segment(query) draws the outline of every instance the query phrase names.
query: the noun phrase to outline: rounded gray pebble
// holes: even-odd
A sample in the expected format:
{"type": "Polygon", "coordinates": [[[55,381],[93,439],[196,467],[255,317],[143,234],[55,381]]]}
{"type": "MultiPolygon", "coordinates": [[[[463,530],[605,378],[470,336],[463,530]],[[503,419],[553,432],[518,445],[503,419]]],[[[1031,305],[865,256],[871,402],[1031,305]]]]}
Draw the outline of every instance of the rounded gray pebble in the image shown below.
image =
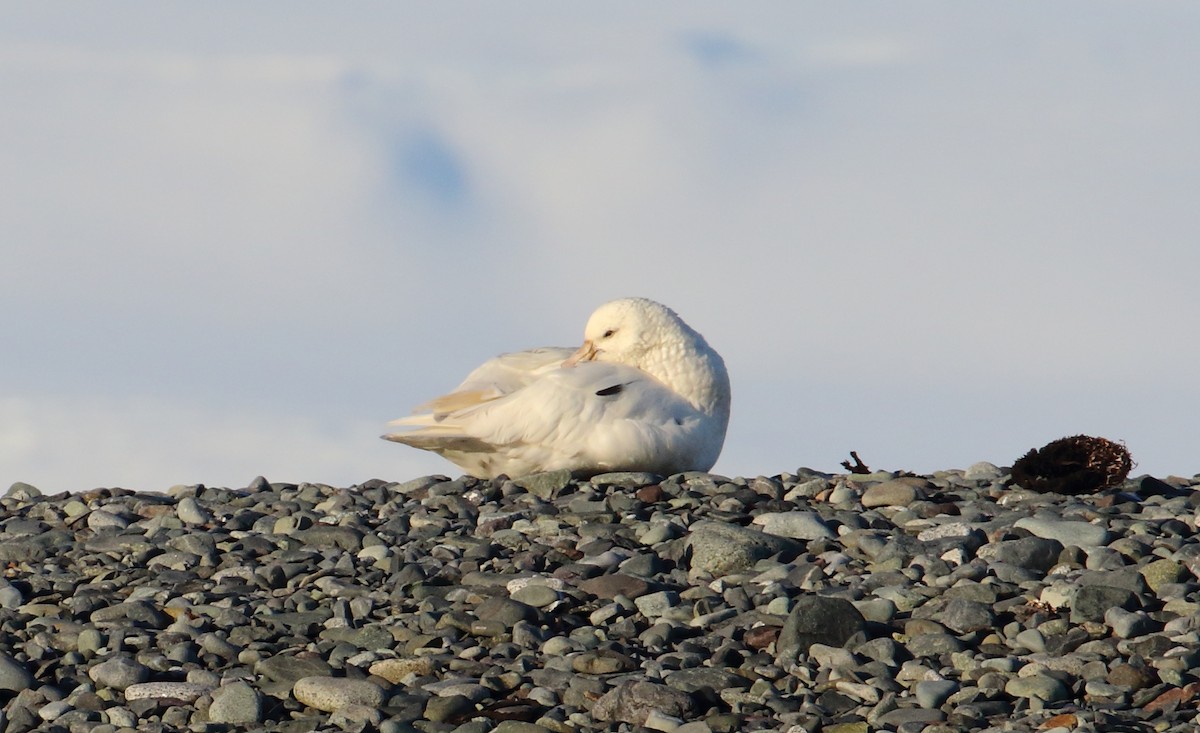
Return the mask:
{"type": "Polygon", "coordinates": [[[911,482],[900,479],[870,485],[863,493],[861,499],[862,506],[867,508],[878,507],[903,507],[912,504],[918,497],[918,490],[911,482]]]}
{"type": "Polygon", "coordinates": [[[468,714],[477,710],[474,702],[466,696],[455,694],[446,696],[435,696],[428,701],[425,710],[425,719],[436,722],[442,722],[450,718],[468,714]]]}
{"type": "Polygon", "coordinates": [[[1158,625],[1144,613],[1139,611],[1131,612],[1118,607],[1107,609],[1104,616],[1105,623],[1113,629],[1113,634],[1120,638],[1127,639],[1141,636],[1156,630],[1158,625]]]}
{"type": "Polygon", "coordinates": [[[1058,541],[1064,546],[1073,546],[1085,548],[1103,546],[1112,542],[1112,534],[1103,526],[1088,522],[1045,519],[1027,517],[1016,520],[1014,526],[1028,531],[1035,536],[1058,541]]]}
{"type": "Polygon", "coordinates": [[[122,691],[132,685],[146,681],[150,675],[150,669],[144,665],[126,656],[113,657],[93,666],[88,670],[88,674],[98,687],[107,687],[122,691]]]}
{"type": "Polygon", "coordinates": [[[107,707],[104,712],[110,723],[120,728],[134,728],[137,724],[138,718],[133,712],[126,708],[122,707],[107,707]]]}
{"type": "Polygon", "coordinates": [[[257,723],[262,720],[263,702],[262,695],[248,683],[243,681],[236,681],[223,686],[212,692],[212,701],[208,710],[209,720],[215,723],[230,724],[240,724],[257,723]]]}
{"type": "Polygon", "coordinates": [[[379,707],[384,702],[384,690],[370,681],[322,676],[313,676],[298,679],[292,689],[293,696],[300,702],[316,709],[328,712],[353,704],[371,707],[379,707]]]}
{"type": "Polygon", "coordinates": [[[1006,683],[1004,689],[1005,693],[1015,697],[1035,699],[1045,702],[1056,702],[1070,698],[1070,690],[1058,679],[1044,675],[1032,675],[1025,677],[1017,677],[1010,680],[1006,683]]]}
{"type": "Polygon", "coordinates": [[[540,584],[529,584],[515,591],[510,598],[514,600],[535,608],[544,608],[558,601],[559,597],[558,592],[551,588],[540,584]]]}
{"type": "Polygon", "coordinates": [[[959,687],[958,683],[952,680],[927,680],[916,683],[914,690],[914,694],[920,707],[930,709],[941,707],[959,687]]]}
{"type": "Polygon", "coordinates": [[[191,497],[183,497],[179,502],[176,509],[179,519],[184,523],[190,525],[208,525],[212,520],[212,516],[210,512],[199,504],[195,498],[191,497]]]}
{"type": "Polygon", "coordinates": [[[34,683],[33,675],[23,665],[4,653],[0,651],[0,690],[7,690],[17,692],[27,689],[34,683]]]}
{"type": "Polygon", "coordinates": [[[163,698],[176,699],[191,702],[212,690],[209,686],[188,682],[158,681],[160,682],[145,682],[130,684],[123,690],[126,701],[163,698]]]}
{"type": "Polygon", "coordinates": [[[762,531],[767,534],[783,537],[802,540],[833,539],[837,537],[836,533],[818,513],[814,512],[791,511],[759,514],[752,522],[760,527],[762,531]]]}
{"type": "Polygon", "coordinates": [[[10,610],[14,610],[20,607],[25,601],[24,597],[19,589],[0,579],[0,608],[10,610]]]}
{"type": "Polygon", "coordinates": [[[793,556],[798,555],[802,547],[796,541],[747,528],[704,520],[693,525],[688,541],[692,550],[691,567],[693,573],[702,573],[718,577],[748,568],[758,560],[778,554],[793,556]]]}
{"type": "Polygon", "coordinates": [[[673,591],[661,591],[637,597],[634,602],[639,612],[648,618],[653,619],[662,616],[679,603],[679,595],[673,591]]]}

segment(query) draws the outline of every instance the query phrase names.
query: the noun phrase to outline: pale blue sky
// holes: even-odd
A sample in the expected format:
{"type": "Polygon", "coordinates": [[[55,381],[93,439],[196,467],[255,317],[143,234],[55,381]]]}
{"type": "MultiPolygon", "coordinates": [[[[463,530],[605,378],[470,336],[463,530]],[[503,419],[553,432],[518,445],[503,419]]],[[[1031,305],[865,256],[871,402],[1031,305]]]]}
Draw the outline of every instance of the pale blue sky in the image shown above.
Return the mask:
{"type": "Polygon", "coordinates": [[[456,384],[472,366],[503,350],[578,343],[589,311],[609,298],[640,294],[671,305],[725,355],[734,383],[734,417],[717,471],[732,475],[772,474],[805,466],[834,471],[852,448],[873,466],[926,472],[986,460],[1001,464],[1064,434],[1087,433],[1126,441],[1143,474],[1200,472],[1200,347],[1194,333],[1200,317],[1200,90],[1194,81],[1200,8],[1189,4],[1039,3],[800,3],[718,4],[256,3],[250,6],[155,2],[100,6],[59,3],[0,4],[0,309],[0,484],[22,479],[49,491],[110,486],[160,490],[177,483],[241,486],[254,477],[340,484],[457,471],[439,458],[378,440],[386,421],[456,384]]]}

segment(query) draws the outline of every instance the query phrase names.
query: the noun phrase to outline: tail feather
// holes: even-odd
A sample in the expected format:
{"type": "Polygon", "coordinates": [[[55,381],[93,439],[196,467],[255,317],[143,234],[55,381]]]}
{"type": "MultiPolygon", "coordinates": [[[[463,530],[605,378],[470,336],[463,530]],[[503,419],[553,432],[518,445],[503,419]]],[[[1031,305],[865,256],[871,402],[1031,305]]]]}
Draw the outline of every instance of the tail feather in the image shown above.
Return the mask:
{"type": "Polygon", "coordinates": [[[443,417],[448,414],[461,410],[472,408],[501,396],[501,393],[494,389],[470,389],[456,391],[433,399],[415,408],[414,412],[431,412],[436,416],[443,417]]]}
{"type": "Polygon", "coordinates": [[[390,421],[388,425],[433,428],[443,427],[434,414],[415,414],[390,421]]]}
{"type": "Polygon", "coordinates": [[[383,439],[408,445],[415,448],[432,451],[441,454],[448,451],[474,453],[490,453],[495,451],[495,446],[474,437],[457,434],[440,434],[435,432],[415,431],[410,433],[396,433],[381,435],[383,439]]]}

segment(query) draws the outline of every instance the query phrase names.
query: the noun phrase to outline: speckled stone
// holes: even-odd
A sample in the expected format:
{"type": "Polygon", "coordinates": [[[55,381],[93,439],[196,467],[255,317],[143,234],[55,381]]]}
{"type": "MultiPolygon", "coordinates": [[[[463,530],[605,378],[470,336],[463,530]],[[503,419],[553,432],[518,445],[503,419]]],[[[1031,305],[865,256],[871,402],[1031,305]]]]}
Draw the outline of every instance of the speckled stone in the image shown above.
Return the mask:
{"type": "Polygon", "coordinates": [[[212,723],[239,725],[258,723],[263,719],[263,698],[259,691],[246,682],[238,680],[225,685],[212,692],[212,701],[208,709],[208,718],[212,723]]]}
{"type": "Polygon", "coordinates": [[[869,485],[863,493],[861,499],[862,506],[866,508],[881,507],[904,507],[914,503],[920,494],[918,487],[926,483],[921,480],[918,484],[902,479],[896,479],[869,485]]]}
{"type": "Polygon", "coordinates": [[[692,550],[691,567],[693,572],[719,576],[747,569],[758,560],[777,555],[787,558],[799,554],[802,548],[796,541],[737,526],[709,521],[703,521],[694,524],[688,542],[692,550]]]}
{"type": "Polygon", "coordinates": [[[372,675],[376,675],[394,684],[398,684],[411,675],[419,676],[428,676],[433,674],[437,666],[433,657],[427,657],[387,659],[380,660],[371,664],[369,670],[372,675]]]}
{"type": "Polygon", "coordinates": [[[125,688],[124,693],[126,701],[132,701],[142,699],[169,698],[191,702],[210,692],[211,688],[205,685],[188,682],[164,682],[147,682],[131,684],[125,688]]]}
{"type": "Polygon", "coordinates": [[[370,681],[320,676],[297,679],[292,691],[295,698],[302,703],[318,710],[330,712],[351,704],[378,707],[384,702],[384,690],[370,681]]]}
{"type": "Polygon", "coordinates": [[[591,710],[593,716],[599,721],[614,721],[630,723],[636,725],[644,725],[649,715],[654,712],[681,718],[685,718],[693,714],[696,709],[695,700],[689,695],[666,686],[643,681],[625,681],[597,700],[591,710]]]}
{"type": "Polygon", "coordinates": [[[791,511],[793,512],[777,512],[760,514],[754,518],[753,524],[760,526],[764,533],[777,536],[801,540],[834,539],[837,535],[825,520],[816,512],[791,511]]]}

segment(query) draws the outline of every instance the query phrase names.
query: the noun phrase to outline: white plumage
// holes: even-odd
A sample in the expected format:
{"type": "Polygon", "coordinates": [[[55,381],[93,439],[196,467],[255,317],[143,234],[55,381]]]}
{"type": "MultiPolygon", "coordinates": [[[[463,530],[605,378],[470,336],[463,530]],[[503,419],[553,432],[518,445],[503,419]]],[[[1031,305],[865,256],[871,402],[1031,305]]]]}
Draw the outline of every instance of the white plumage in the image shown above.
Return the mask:
{"type": "Polygon", "coordinates": [[[438,453],[474,476],[489,478],[502,474],[514,476],[565,468],[582,475],[619,470],[637,470],[666,475],[688,470],[709,470],[721,452],[730,412],[730,384],[724,362],[705,340],[667,307],[645,298],[628,298],[605,303],[590,316],[580,349],[545,348],[500,355],[477,368],[452,392],[416,408],[416,414],[391,423],[418,428],[383,438],[438,453]]]}

